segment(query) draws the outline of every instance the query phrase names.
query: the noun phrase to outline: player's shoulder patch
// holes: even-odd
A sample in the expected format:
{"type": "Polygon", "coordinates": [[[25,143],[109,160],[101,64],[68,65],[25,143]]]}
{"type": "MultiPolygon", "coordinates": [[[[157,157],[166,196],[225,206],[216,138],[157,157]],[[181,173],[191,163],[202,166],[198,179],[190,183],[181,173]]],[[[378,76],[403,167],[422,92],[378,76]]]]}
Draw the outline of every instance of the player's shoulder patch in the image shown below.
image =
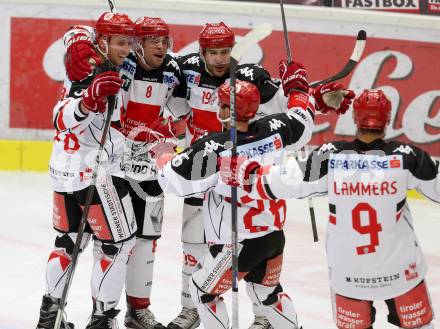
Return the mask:
{"type": "Polygon", "coordinates": [[[286,126],[286,123],[285,123],[281,120],[277,118],[273,117],[268,120],[268,124],[271,132],[276,131],[283,127],[284,126],[286,126]]]}
{"type": "Polygon", "coordinates": [[[330,142],[328,143],[322,144],[317,150],[317,155],[322,155],[331,152],[336,152],[340,149],[338,149],[336,143],[330,142]]]}
{"type": "Polygon", "coordinates": [[[416,156],[416,151],[417,153],[418,149],[411,145],[400,143],[392,143],[396,145],[392,145],[392,153],[394,154],[398,153],[407,155],[411,155],[416,156]]]}
{"type": "Polygon", "coordinates": [[[256,84],[261,81],[264,80],[270,79],[270,75],[261,65],[257,64],[242,64],[237,67],[237,79],[250,82],[256,84]]]}
{"type": "Polygon", "coordinates": [[[201,62],[202,64],[202,61],[199,54],[197,53],[192,53],[190,54],[189,54],[177,57],[176,60],[180,66],[181,70],[198,70],[202,67],[201,62]]]}
{"type": "Polygon", "coordinates": [[[166,70],[171,70],[175,72],[176,73],[180,74],[181,71],[178,63],[174,57],[168,54],[167,53],[164,59],[164,62],[166,70]]]}
{"type": "Polygon", "coordinates": [[[196,152],[202,152],[203,156],[205,156],[211,153],[215,153],[219,152],[224,149],[229,147],[229,135],[222,132],[210,132],[212,133],[207,133],[199,138],[192,144],[191,148],[196,152]]]}

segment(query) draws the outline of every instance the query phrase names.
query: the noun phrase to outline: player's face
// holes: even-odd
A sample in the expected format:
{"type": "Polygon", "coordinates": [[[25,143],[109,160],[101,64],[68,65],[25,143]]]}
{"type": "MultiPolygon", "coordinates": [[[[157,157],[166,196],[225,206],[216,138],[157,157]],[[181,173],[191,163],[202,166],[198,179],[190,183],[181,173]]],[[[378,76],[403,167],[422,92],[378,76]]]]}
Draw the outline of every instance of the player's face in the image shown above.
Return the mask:
{"type": "Polygon", "coordinates": [[[132,48],[133,44],[133,38],[128,36],[119,35],[115,35],[107,38],[108,47],[108,51],[107,55],[109,60],[115,65],[118,66],[122,65],[125,59],[129,54],[132,48]]]}
{"type": "Polygon", "coordinates": [[[230,128],[230,107],[227,105],[223,105],[219,108],[219,112],[218,115],[220,119],[224,121],[222,124],[223,126],[226,130],[230,128]]]}
{"type": "Polygon", "coordinates": [[[215,77],[222,77],[229,71],[230,63],[230,58],[231,48],[209,48],[203,51],[204,59],[208,71],[212,73],[215,77]]]}
{"type": "Polygon", "coordinates": [[[144,52],[144,58],[146,63],[152,68],[157,68],[162,65],[166,54],[170,44],[170,40],[168,37],[156,36],[151,37],[147,37],[143,39],[142,45],[144,52]]]}

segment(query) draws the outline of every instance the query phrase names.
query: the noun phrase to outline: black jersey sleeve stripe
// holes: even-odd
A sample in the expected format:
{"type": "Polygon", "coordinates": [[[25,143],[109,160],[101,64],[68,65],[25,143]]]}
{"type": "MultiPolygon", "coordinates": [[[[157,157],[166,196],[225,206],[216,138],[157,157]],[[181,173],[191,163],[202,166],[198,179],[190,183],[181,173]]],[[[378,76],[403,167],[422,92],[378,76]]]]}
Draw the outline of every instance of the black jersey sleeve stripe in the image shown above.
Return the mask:
{"type": "Polygon", "coordinates": [[[406,203],[406,198],[404,198],[404,199],[397,203],[396,207],[396,211],[398,211],[402,209],[406,203]]]}
{"type": "Polygon", "coordinates": [[[263,176],[263,184],[266,194],[272,199],[277,199],[277,198],[271,190],[270,187],[270,183],[269,185],[267,176],[263,176]]]}

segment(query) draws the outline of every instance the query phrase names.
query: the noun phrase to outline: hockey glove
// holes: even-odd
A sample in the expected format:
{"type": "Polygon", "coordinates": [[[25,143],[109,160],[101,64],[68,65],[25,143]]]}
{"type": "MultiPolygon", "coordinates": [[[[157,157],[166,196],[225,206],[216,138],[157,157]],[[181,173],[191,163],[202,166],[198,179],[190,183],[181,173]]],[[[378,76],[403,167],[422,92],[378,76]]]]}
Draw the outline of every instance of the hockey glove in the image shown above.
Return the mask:
{"type": "Polygon", "coordinates": [[[342,85],[334,82],[333,82],[318,86],[316,89],[311,89],[311,93],[316,101],[316,110],[322,113],[326,113],[332,111],[339,115],[340,114],[344,114],[348,109],[352,101],[356,94],[351,90],[344,89],[342,85]]]}
{"type": "Polygon", "coordinates": [[[92,73],[94,66],[98,66],[102,64],[101,60],[96,52],[95,48],[88,35],[84,32],[80,32],[75,34],[67,41],[68,45],[66,52],[65,62],[67,77],[72,81],[79,81],[84,79],[92,73]]]}
{"type": "Polygon", "coordinates": [[[219,174],[222,181],[227,185],[239,187],[249,193],[251,191],[252,183],[252,175],[261,167],[259,163],[255,161],[242,156],[232,157],[219,157],[218,160],[219,174]]]}
{"type": "Polygon", "coordinates": [[[171,117],[166,118],[162,117],[158,117],[151,125],[151,131],[152,131],[149,136],[149,142],[154,142],[159,139],[176,138],[176,126],[171,117]]]}
{"type": "Polygon", "coordinates": [[[101,113],[105,112],[106,108],[106,96],[116,95],[119,91],[122,85],[123,81],[119,76],[117,72],[112,71],[108,71],[103,73],[96,76],[90,85],[85,91],[82,97],[82,105],[88,110],[95,113],[99,112],[101,113]]]}
{"type": "Polygon", "coordinates": [[[299,91],[307,93],[309,89],[309,85],[307,77],[307,73],[303,65],[294,61],[288,65],[286,61],[282,60],[279,64],[279,72],[281,81],[285,96],[289,96],[292,91],[299,91]]]}
{"type": "Polygon", "coordinates": [[[162,117],[158,117],[151,125],[150,130],[148,134],[147,140],[150,144],[149,151],[151,158],[156,160],[160,158],[163,154],[175,154],[175,149],[177,146],[176,130],[176,126],[171,117],[166,118],[162,117]]]}

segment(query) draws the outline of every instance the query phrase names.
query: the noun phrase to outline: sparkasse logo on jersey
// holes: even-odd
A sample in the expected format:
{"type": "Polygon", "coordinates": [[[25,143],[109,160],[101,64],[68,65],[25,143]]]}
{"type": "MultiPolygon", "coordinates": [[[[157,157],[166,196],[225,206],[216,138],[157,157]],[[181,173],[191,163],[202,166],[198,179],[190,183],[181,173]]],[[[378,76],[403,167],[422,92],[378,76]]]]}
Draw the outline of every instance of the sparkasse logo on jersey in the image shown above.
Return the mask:
{"type": "Polygon", "coordinates": [[[391,10],[402,10],[404,11],[409,10],[413,11],[419,9],[419,0],[342,0],[341,3],[342,7],[350,8],[363,9],[368,9],[391,10]]]}
{"type": "Polygon", "coordinates": [[[361,155],[357,155],[331,154],[329,162],[329,166],[331,169],[348,170],[378,170],[397,169],[401,168],[402,162],[402,156],[391,156],[393,157],[385,156],[381,157],[379,156],[361,155]]]}
{"type": "MultiPolygon", "coordinates": [[[[274,152],[283,148],[283,143],[281,138],[279,134],[274,135],[270,136],[261,140],[247,144],[237,146],[237,153],[246,157],[251,158],[261,156],[267,153],[274,152]]],[[[228,152],[230,155],[230,149],[221,153],[222,156],[226,156],[228,152]]]]}

